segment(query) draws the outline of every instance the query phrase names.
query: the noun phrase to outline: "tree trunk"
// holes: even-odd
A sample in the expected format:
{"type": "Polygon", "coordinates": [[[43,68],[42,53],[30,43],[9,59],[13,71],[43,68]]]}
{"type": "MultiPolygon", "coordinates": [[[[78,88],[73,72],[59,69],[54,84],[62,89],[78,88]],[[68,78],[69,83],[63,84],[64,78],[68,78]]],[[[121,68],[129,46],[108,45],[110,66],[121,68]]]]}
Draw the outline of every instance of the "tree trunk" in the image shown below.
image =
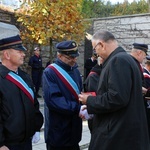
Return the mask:
{"type": "Polygon", "coordinates": [[[150,12],[150,0],[148,0],[148,12],[150,12]]]}
{"type": "Polygon", "coordinates": [[[50,65],[53,61],[53,47],[52,38],[50,38],[50,65]]]}

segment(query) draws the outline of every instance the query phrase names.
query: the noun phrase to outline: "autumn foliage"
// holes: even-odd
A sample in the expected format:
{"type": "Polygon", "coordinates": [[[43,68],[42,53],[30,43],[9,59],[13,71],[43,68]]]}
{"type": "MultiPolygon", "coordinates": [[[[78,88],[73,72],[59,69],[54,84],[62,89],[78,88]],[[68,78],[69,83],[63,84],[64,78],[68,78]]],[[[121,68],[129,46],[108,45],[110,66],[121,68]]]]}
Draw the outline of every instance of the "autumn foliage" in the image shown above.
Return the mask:
{"type": "Polygon", "coordinates": [[[86,29],[88,23],[84,21],[82,15],[81,16],[82,4],[82,0],[36,0],[27,5],[24,4],[17,12],[18,22],[20,22],[22,27],[21,31],[22,37],[25,41],[27,39],[33,42],[36,42],[43,45],[49,45],[50,39],[53,40],[57,41],[64,40],[69,40],[74,39],[72,40],[80,41],[84,38],[86,29]]]}

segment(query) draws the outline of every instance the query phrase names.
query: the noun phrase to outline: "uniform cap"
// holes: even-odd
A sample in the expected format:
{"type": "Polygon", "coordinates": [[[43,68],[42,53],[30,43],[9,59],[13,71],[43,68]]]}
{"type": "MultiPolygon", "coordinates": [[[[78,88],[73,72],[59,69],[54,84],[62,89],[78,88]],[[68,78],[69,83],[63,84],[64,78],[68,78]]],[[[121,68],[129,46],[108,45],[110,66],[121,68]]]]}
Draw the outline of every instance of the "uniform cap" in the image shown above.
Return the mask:
{"type": "Polygon", "coordinates": [[[79,53],[77,47],[78,49],[76,42],[74,41],[63,41],[61,42],[56,44],[57,51],[60,53],[74,57],[80,56],[79,55],[79,53]]]}
{"type": "Polygon", "coordinates": [[[7,49],[12,49],[24,51],[27,49],[22,45],[22,41],[19,35],[15,35],[17,36],[7,37],[9,38],[4,38],[0,40],[0,51],[7,49]]]}
{"type": "Polygon", "coordinates": [[[134,48],[137,49],[144,51],[146,54],[147,56],[148,47],[149,46],[145,44],[133,43],[134,48]]]}
{"type": "Polygon", "coordinates": [[[41,49],[39,47],[35,47],[34,50],[34,51],[39,50],[41,49]]]}

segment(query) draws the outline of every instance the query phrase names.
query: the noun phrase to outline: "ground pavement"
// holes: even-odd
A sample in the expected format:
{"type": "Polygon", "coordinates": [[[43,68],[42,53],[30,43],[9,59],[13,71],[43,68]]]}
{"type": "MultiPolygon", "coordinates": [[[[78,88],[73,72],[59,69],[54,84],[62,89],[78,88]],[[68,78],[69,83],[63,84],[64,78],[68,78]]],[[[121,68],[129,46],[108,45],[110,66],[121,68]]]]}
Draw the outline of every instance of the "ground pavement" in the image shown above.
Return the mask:
{"type": "MultiPolygon", "coordinates": [[[[88,147],[90,139],[90,132],[88,128],[87,121],[83,121],[83,126],[82,139],[80,143],[79,142],[80,148],[82,150],[88,150],[88,147]]],[[[44,140],[44,124],[43,126],[40,133],[40,138],[41,138],[39,142],[37,144],[33,144],[33,150],[46,150],[46,148],[44,140]]],[[[44,102],[43,98],[38,98],[40,105],[40,110],[44,116],[44,102]]]]}

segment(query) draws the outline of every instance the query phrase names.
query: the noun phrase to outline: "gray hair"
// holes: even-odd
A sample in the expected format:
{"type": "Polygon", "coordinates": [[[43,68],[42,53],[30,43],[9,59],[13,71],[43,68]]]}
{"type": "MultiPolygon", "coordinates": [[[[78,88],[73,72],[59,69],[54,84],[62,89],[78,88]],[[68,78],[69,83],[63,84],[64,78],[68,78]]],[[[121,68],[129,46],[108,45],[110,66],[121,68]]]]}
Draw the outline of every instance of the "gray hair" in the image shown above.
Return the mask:
{"type": "Polygon", "coordinates": [[[93,41],[97,40],[95,41],[100,40],[101,40],[105,42],[109,41],[110,40],[116,40],[113,34],[108,31],[104,31],[106,30],[102,31],[98,31],[93,35],[91,40],[93,41]]]}
{"type": "Polygon", "coordinates": [[[0,63],[3,58],[3,51],[0,51],[0,63]]]}

